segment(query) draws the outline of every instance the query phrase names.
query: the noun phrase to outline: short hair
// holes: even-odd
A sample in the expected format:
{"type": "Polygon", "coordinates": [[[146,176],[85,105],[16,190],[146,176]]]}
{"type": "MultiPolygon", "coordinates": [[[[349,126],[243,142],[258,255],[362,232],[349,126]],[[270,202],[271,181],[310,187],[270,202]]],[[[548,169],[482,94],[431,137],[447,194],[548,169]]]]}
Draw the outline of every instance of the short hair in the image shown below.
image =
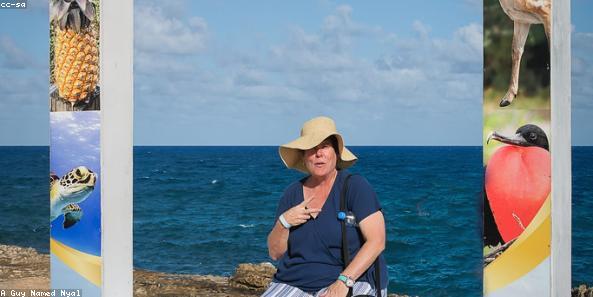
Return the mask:
{"type": "Polygon", "coordinates": [[[325,139],[331,140],[330,141],[332,146],[337,156],[339,157],[340,152],[339,151],[338,139],[337,138],[335,135],[332,135],[325,139]]]}

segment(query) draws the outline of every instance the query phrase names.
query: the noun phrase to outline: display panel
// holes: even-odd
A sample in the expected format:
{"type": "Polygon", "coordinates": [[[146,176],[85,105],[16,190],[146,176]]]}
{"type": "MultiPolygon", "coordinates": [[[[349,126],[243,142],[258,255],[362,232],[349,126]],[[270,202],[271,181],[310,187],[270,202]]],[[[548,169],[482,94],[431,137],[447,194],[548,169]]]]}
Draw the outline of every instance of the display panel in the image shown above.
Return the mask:
{"type": "Polygon", "coordinates": [[[102,270],[101,245],[101,166],[100,131],[101,122],[99,80],[99,0],[50,0],[50,135],[50,224],[51,287],[56,289],[61,288],[80,288],[85,296],[101,296],[102,270]]]}
{"type": "Polygon", "coordinates": [[[484,148],[483,152],[484,174],[484,296],[550,296],[551,199],[551,171],[550,60],[549,41],[551,37],[551,1],[503,1],[489,0],[484,2],[484,148]]]}

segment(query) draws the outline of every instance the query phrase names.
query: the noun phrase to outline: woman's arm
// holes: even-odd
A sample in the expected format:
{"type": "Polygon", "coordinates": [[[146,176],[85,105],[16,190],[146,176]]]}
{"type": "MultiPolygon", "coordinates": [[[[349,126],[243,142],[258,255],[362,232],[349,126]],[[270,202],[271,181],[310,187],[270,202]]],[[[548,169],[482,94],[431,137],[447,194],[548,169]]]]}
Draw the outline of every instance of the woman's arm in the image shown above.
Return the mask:
{"type": "Polygon", "coordinates": [[[346,275],[355,280],[359,278],[373,263],[385,248],[386,239],[384,218],[381,211],[377,211],[361,221],[359,225],[365,241],[360,250],[342,274],[346,275]]]}
{"type": "MultiPolygon", "coordinates": [[[[268,236],[267,243],[270,257],[275,261],[279,259],[287,250],[287,243],[289,234],[289,230],[282,225],[278,219],[277,219],[273,228],[268,236]]],[[[287,222],[292,226],[297,226],[306,222],[311,216],[311,214],[319,213],[322,209],[314,208],[307,208],[308,203],[314,198],[310,197],[298,205],[291,208],[282,214],[287,222]]]]}
{"type": "MultiPolygon", "coordinates": [[[[380,254],[385,248],[386,237],[385,232],[385,224],[383,215],[381,211],[377,211],[364,219],[359,223],[360,228],[365,241],[358,253],[342,273],[344,275],[356,280],[369,268],[380,254]]],[[[326,297],[337,296],[346,296],[348,289],[342,281],[336,280],[328,289],[325,294],[321,295],[326,297]]]]}
{"type": "Polygon", "coordinates": [[[269,234],[267,240],[268,249],[270,258],[275,261],[279,259],[287,250],[287,244],[289,233],[289,229],[285,229],[278,219],[276,222],[272,230],[269,234]]]}

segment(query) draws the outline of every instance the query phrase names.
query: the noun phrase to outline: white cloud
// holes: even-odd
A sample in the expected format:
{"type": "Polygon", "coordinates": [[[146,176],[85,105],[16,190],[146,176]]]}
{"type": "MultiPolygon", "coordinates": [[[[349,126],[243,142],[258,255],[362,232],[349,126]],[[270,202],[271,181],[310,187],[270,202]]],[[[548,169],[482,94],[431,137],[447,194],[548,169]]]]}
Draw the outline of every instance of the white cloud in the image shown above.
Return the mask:
{"type": "Polygon", "coordinates": [[[474,51],[474,55],[471,55],[472,58],[476,59],[476,53],[481,53],[483,49],[483,28],[480,24],[473,23],[469,25],[461,28],[455,32],[455,37],[464,44],[468,46],[472,50],[474,51]]]}
{"type": "Polygon", "coordinates": [[[186,13],[190,4],[190,0],[180,0],[168,1],[165,3],[161,0],[134,0],[134,8],[138,9],[142,7],[158,7],[166,17],[171,18],[177,18],[179,19],[186,16],[186,13]]]}
{"type": "MultiPolygon", "coordinates": [[[[430,26],[419,21],[408,24],[407,30],[412,37],[388,31],[381,27],[357,22],[355,11],[349,6],[339,6],[327,16],[316,30],[293,26],[282,39],[266,44],[259,44],[257,49],[216,44],[215,30],[207,33],[207,49],[193,51],[196,55],[172,55],[170,50],[162,53],[137,48],[136,62],[136,108],[139,122],[143,128],[164,133],[171,127],[188,129],[201,119],[224,118],[226,125],[237,125],[237,132],[246,129],[249,117],[276,118],[280,115],[288,121],[301,121],[304,114],[348,114],[355,118],[367,118],[372,123],[379,123],[395,115],[430,113],[459,112],[459,107],[470,105],[478,110],[482,100],[482,25],[471,23],[459,28],[447,38],[432,38],[430,26]],[[374,49],[365,52],[363,47],[374,49]],[[178,124],[169,124],[173,119],[178,124]]],[[[189,28],[189,18],[178,18],[176,22],[189,28]]],[[[142,26],[137,26],[136,35],[152,36],[139,31],[142,26]]],[[[146,11],[161,17],[166,14],[146,11]]],[[[279,127],[267,127],[272,130],[279,127]]]]}
{"type": "Polygon", "coordinates": [[[97,112],[74,113],[70,112],[52,112],[50,115],[50,122],[51,126],[56,128],[56,131],[62,131],[72,135],[77,135],[82,138],[86,136],[98,134],[100,129],[100,118],[97,112]]]}
{"type": "Polygon", "coordinates": [[[418,33],[420,37],[426,38],[431,30],[430,26],[429,26],[425,24],[420,21],[417,20],[413,22],[413,25],[414,31],[418,33]]]}
{"type": "Polygon", "coordinates": [[[381,30],[377,27],[373,27],[353,21],[352,16],[352,8],[347,5],[342,5],[335,8],[335,13],[330,15],[325,18],[321,32],[321,38],[325,44],[327,44],[330,49],[337,53],[347,50],[352,46],[353,39],[362,35],[367,35],[377,33],[381,30]]]}
{"type": "MultiPolygon", "coordinates": [[[[272,60],[269,66],[278,71],[289,71],[293,70],[312,71],[329,71],[333,70],[338,71],[342,70],[353,69],[354,65],[352,59],[344,47],[347,43],[346,41],[349,37],[341,36],[332,37],[328,35],[324,38],[315,34],[309,34],[305,32],[300,28],[295,28],[290,36],[290,41],[282,45],[276,45],[271,47],[271,56],[272,60]]],[[[338,36],[343,33],[337,33],[338,36]]]]}
{"type": "Polygon", "coordinates": [[[182,57],[175,55],[153,53],[136,50],[134,57],[135,74],[140,75],[152,75],[161,77],[165,76],[170,77],[173,75],[182,76],[190,75],[193,70],[193,65],[187,62],[191,58],[182,57]]]}
{"type": "Polygon", "coordinates": [[[136,6],[135,17],[135,45],[137,51],[165,54],[173,54],[188,55],[195,54],[205,49],[208,32],[208,27],[206,22],[202,18],[192,17],[184,21],[178,17],[172,17],[165,14],[160,6],[142,5],[144,6],[136,6]]]}
{"type": "MultiPolygon", "coordinates": [[[[208,26],[204,18],[188,16],[186,12],[189,3],[185,1],[171,1],[165,5],[159,0],[140,0],[135,6],[135,55],[134,59],[135,85],[136,94],[143,97],[152,97],[150,105],[155,106],[162,106],[161,101],[157,102],[154,97],[166,97],[168,102],[173,102],[177,100],[182,100],[181,96],[187,96],[188,82],[198,80],[205,75],[196,72],[196,57],[204,53],[207,48],[208,32],[208,26]]],[[[193,88],[199,88],[201,84],[192,82],[193,88]]]]}
{"type": "Polygon", "coordinates": [[[50,113],[50,122],[52,126],[55,125],[59,125],[63,123],[73,122],[74,118],[74,113],[68,112],[52,112],[54,113],[50,113]]]}
{"type": "Polygon", "coordinates": [[[260,67],[269,67],[270,71],[281,72],[284,76],[286,85],[300,90],[304,99],[309,98],[324,102],[344,101],[349,102],[375,102],[394,107],[429,106],[435,103],[434,98],[448,97],[453,100],[472,99],[476,102],[480,101],[482,47],[481,36],[481,26],[473,23],[461,28],[449,39],[430,39],[430,27],[416,20],[410,28],[419,34],[417,38],[403,39],[381,29],[359,24],[352,20],[352,11],[350,7],[342,6],[337,8],[335,13],[327,17],[319,33],[306,32],[300,28],[295,28],[285,44],[272,46],[270,63],[260,67]],[[373,62],[357,56],[354,52],[354,46],[362,40],[372,39],[379,47],[386,40],[390,40],[389,44],[396,44],[395,48],[385,48],[386,54],[376,58],[373,62]]]}

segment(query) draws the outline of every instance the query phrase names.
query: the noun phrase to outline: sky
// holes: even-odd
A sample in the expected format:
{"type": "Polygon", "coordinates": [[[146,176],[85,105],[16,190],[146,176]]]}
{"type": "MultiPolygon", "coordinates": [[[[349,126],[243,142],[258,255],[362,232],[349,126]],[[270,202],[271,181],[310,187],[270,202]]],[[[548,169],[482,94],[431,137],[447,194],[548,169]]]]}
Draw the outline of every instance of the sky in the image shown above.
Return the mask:
{"type": "MultiPolygon", "coordinates": [[[[100,164],[100,113],[95,111],[74,113],[68,112],[56,112],[51,114],[50,121],[52,127],[50,157],[50,171],[61,177],[65,175],[73,169],[83,165],[101,177],[100,164]]],[[[101,179],[98,178],[93,191],[86,199],[78,204],[83,209],[83,215],[80,221],[70,228],[66,229],[62,228],[63,216],[59,216],[51,222],[51,237],[77,250],[96,255],[101,255],[101,205],[101,179]]]]}
{"type": "MultiPolygon", "coordinates": [[[[441,1],[340,1],[320,0],[298,1],[269,1],[135,0],[134,19],[135,40],[134,57],[134,144],[139,145],[278,145],[296,138],[304,121],[319,115],[332,116],[348,145],[482,145],[482,2],[475,0],[441,1]]],[[[47,145],[49,141],[47,96],[48,66],[48,16],[46,0],[30,0],[27,10],[0,10],[0,136],[0,145],[47,145]]],[[[572,0],[573,6],[573,145],[593,145],[593,134],[588,132],[593,122],[593,38],[593,23],[584,12],[593,11],[592,2],[587,0],[572,0]]]]}

